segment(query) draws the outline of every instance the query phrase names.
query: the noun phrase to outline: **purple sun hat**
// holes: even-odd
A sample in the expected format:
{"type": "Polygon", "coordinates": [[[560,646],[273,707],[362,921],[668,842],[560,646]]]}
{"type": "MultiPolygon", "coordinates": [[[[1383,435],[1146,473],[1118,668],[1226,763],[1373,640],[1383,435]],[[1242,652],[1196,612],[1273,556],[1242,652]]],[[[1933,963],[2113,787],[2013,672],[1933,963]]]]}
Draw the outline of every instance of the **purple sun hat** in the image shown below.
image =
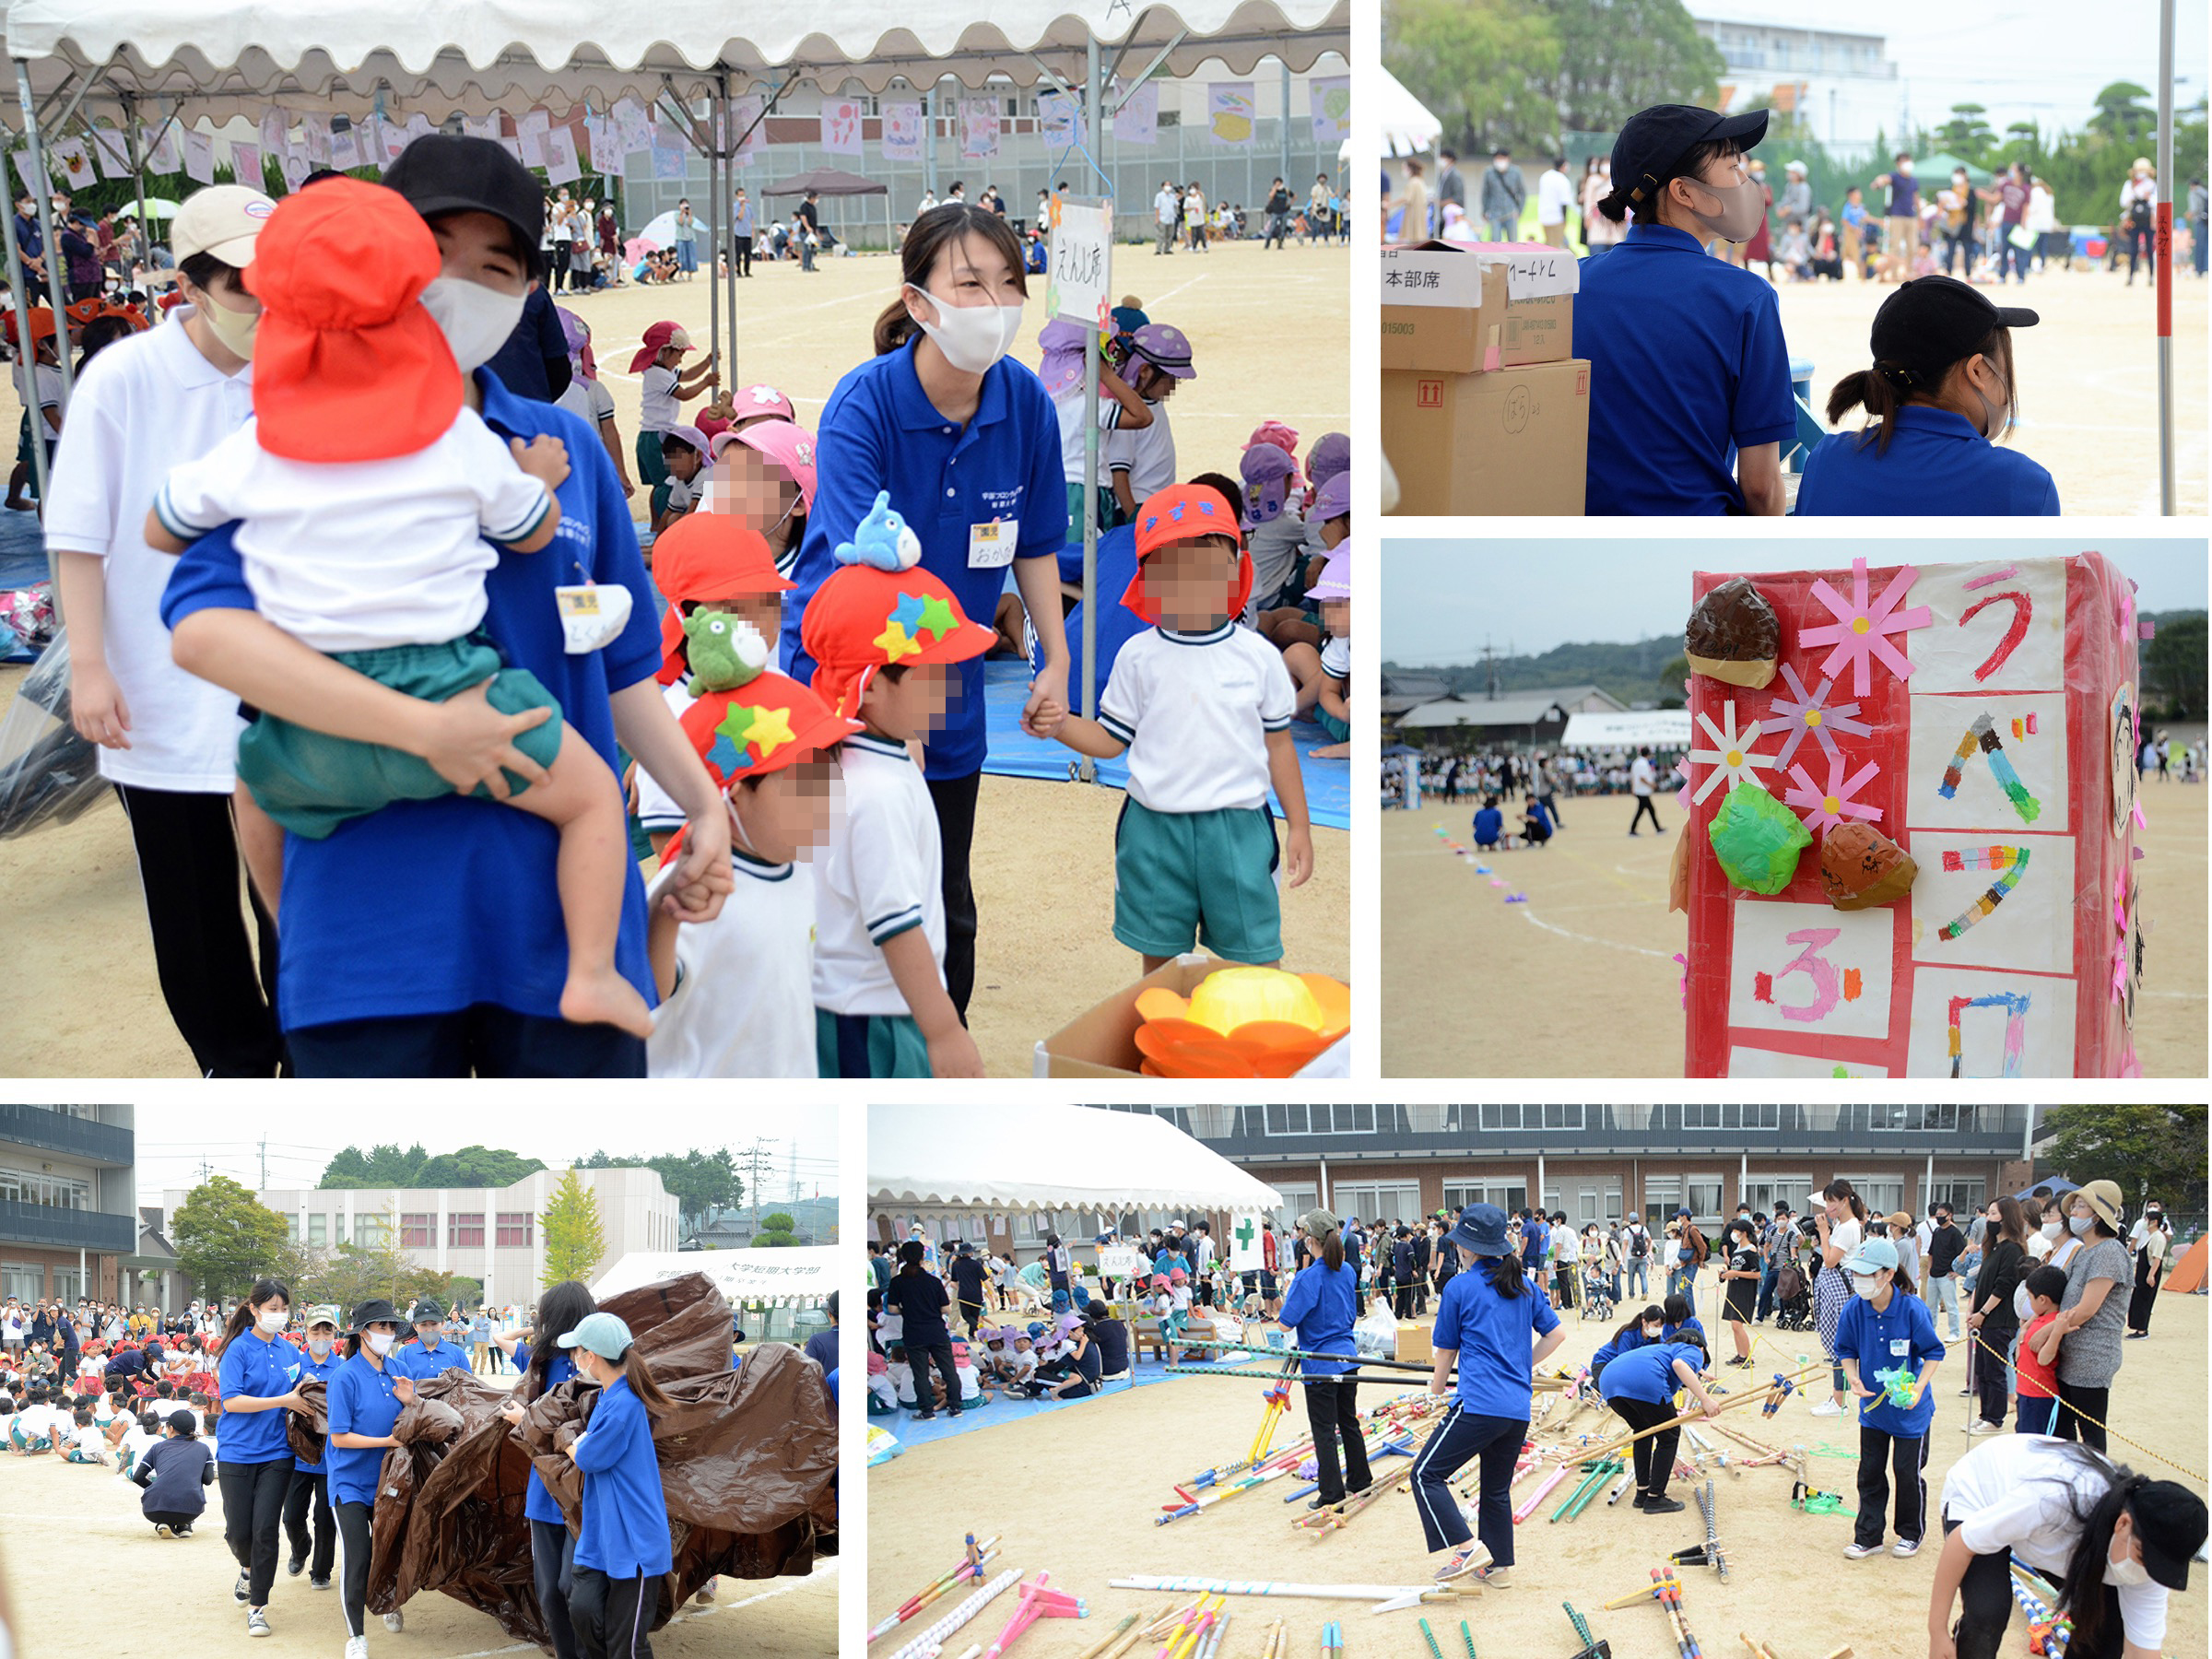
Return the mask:
{"type": "Polygon", "coordinates": [[[1082,383],[1087,330],[1080,324],[1064,318],[1055,318],[1042,325],[1038,339],[1043,353],[1038,373],[1049,395],[1055,398],[1082,383]]]}
{"type": "Polygon", "coordinates": [[[1331,478],[1347,471],[1350,460],[1350,442],[1348,435],[1339,432],[1329,432],[1317,439],[1308,452],[1306,469],[1308,478],[1317,490],[1331,478]]]}
{"type": "Polygon", "coordinates": [[[1339,544],[1326,555],[1323,570],[1317,582],[1304,594],[1306,598],[1320,601],[1347,601],[1352,597],[1349,541],[1339,544]]]}
{"type": "Polygon", "coordinates": [[[1351,484],[1348,470],[1340,470],[1329,476],[1317,490],[1312,519],[1316,523],[1325,523],[1332,519],[1348,515],[1351,510],[1351,484]]]}
{"type": "Polygon", "coordinates": [[[1182,331],[1169,324],[1149,323],[1135,331],[1131,354],[1174,378],[1183,380],[1195,379],[1190,344],[1182,331]]]}

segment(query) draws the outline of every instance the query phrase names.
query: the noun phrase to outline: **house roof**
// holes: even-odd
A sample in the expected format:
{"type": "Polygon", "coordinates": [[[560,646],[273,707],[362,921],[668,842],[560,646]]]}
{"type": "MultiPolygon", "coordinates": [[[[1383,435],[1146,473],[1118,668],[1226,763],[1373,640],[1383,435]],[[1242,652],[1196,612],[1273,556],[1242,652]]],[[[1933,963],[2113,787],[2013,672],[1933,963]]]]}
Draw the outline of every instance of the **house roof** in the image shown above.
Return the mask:
{"type": "Polygon", "coordinates": [[[1402,729],[1428,729],[1459,727],[1529,727],[1544,722],[1563,723],[1567,712],[1559,699],[1540,692],[1491,699],[1447,699],[1422,704],[1403,715],[1398,723],[1402,729]]]}

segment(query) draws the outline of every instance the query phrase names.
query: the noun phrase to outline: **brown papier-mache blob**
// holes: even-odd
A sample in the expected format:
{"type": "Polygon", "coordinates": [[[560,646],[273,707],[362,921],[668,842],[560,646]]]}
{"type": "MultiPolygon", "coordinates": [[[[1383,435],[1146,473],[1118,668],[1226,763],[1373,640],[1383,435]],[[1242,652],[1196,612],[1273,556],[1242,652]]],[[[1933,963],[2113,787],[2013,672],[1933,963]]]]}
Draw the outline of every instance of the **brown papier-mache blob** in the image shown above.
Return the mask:
{"type": "Polygon", "coordinates": [[[1820,857],[1820,874],[1825,895],[1833,908],[1848,911],[1865,909],[1902,898],[1911,891],[1918,868],[1911,855],[1883,834],[1865,823],[1846,822],[1829,830],[1824,836],[1820,857]]]}
{"type": "Polygon", "coordinates": [[[1780,622],[1771,606],[1747,578],[1734,576],[1708,592],[1695,606],[1685,629],[1685,650],[1692,672],[1751,688],[1763,688],[1774,679],[1780,646],[1780,622]]]}

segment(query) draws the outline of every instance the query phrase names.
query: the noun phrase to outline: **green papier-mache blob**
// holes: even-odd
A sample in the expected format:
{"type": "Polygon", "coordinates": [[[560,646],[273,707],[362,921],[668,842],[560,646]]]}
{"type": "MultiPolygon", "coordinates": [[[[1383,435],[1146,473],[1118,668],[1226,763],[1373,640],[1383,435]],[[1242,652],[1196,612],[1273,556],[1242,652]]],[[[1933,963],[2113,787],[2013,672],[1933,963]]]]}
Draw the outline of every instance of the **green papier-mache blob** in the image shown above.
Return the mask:
{"type": "Polygon", "coordinates": [[[1793,879],[1801,852],[1811,843],[1812,836],[1797,815],[1759,786],[1747,784],[1731,790],[1712,823],[1708,837],[1724,872],[1735,886],[1767,896],[1781,892],[1793,879]]]}

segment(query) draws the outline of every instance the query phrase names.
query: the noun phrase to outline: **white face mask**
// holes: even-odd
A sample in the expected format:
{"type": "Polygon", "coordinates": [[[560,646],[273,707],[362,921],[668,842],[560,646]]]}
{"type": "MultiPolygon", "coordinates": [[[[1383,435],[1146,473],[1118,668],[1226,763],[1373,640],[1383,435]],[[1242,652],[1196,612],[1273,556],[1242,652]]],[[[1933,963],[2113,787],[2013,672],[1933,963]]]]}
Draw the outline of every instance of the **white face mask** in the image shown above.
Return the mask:
{"type": "Polygon", "coordinates": [[[1910,159],[1898,164],[1897,171],[1900,175],[1909,178],[1914,174],[1914,164],[1910,159]]]}
{"type": "Polygon", "coordinates": [[[1871,1300],[1878,1295],[1881,1287],[1878,1275],[1868,1275],[1853,1274],[1849,1276],[1854,1293],[1859,1297],[1871,1300]]]}
{"type": "Polygon", "coordinates": [[[332,1350],[333,1345],[329,1338],[311,1337],[308,1342],[308,1348],[312,1357],[318,1360],[325,1359],[332,1350]]]}
{"type": "Polygon", "coordinates": [[[1510,164],[1507,159],[1498,158],[1493,160],[1494,169],[1500,173],[1506,171],[1510,164]]]}
{"type": "Polygon", "coordinates": [[[282,1310],[271,1310],[258,1314],[256,1322],[260,1331],[265,1334],[273,1335],[282,1332],[288,1323],[288,1312],[282,1310]]]}
{"type": "Polygon", "coordinates": [[[990,305],[958,307],[947,304],[917,285],[910,283],[904,286],[927,299],[937,315],[935,322],[915,317],[916,323],[954,368],[969,374],[982,374],[1005,356],[1018,334],[1024,314],[1021,306],[990,305]]]}
{"type": "Polygon", "coordinates": [[[2149,1575],[2145,1565],[2129,1552],[2108,1559],[2104,1574],[2104,1583],[2116,1587],[2136,1587],[2149,1583],[2149,1575]]]}
{"type": "Polygon", "coordinates": [[[463,374],[469,373],[493,357],[506,342],[521,321],[527,292],[510,295],[464,278],[441,276],[426,286],[420,300],[439,325],[463,374]]]}
{"type": "Polygon", "coordinates": [[[366,1335],[365,1341],[370,1351],[380,1358],[388,1354],[395,1341],[395,1334],[388,1332],[372,1332],[366,1335]]]}
{"type": "Polygon", "coordinates": [[[2061,1229],[2060,1223],[2054,1219],[2041,1224],[2040,1230],[2043,1237],[2050,1240],[2055,1240],[2059,1235],[2061,1229]]]}

